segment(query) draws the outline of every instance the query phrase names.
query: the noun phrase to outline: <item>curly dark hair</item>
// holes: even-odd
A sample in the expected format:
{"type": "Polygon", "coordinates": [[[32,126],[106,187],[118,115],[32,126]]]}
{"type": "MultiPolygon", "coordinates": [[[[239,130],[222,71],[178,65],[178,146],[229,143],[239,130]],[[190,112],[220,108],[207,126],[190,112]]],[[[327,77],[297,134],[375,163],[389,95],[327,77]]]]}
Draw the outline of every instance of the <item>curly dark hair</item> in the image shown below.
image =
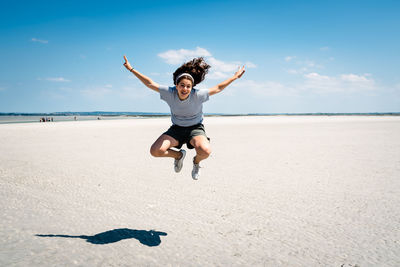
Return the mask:
{"type": "Polygon", "coordinates": [[[177,69],[176,70],[173,74],[173,79],[175,86],[183,77],[182,77],[177,81],[176,82],[176,77],[183,73],[188,73],[192,76],[194,80],[193,87],[198,84],[204,80],[205,76],[208,72],[208,70],[211,66],[206,63],[203,57],[199,57],[185,63],[177,69]]]}

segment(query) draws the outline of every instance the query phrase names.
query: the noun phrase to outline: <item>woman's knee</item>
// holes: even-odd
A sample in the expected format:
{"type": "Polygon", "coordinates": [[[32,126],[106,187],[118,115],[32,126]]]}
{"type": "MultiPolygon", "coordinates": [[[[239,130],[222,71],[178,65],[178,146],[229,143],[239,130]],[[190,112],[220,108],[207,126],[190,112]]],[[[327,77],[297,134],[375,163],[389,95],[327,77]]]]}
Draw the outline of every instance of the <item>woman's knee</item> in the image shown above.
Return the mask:
{"type": "Polygon", "coordinates": [[[153,144],[150,149],[150,154],[154,157],[160,157],[165,154],[166,151],[161,148],[155,144],[153,144]]]}
{"type": "Polygon", "coordinates": [[[155,157],[160,157],[164,156],[168,149],[172,146],[174,146],[178,144],[178,141],[177,141],[173,138],[164,134],[163,134],[153,143],[150,149],[150,154],[155,157]]]}
{"type": "Polygon", "coordinates": [[[202,144],[196,148],[196,152],[201,155],[206,157],[210,156],[210,155],[212,151],[210,145],[206,144],[202,144]]]}

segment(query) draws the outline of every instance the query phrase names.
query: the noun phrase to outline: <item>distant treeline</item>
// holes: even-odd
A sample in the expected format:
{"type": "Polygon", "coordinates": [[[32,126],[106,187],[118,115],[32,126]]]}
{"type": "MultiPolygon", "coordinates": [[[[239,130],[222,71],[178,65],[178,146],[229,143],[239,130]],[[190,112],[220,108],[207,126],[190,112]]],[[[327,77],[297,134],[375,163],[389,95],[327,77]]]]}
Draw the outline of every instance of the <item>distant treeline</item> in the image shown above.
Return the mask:
{"type": "MultiPolygon", "coordinates": [[[[137,117],[135,116],[155,117],[170,116],[170,113],[162,113],[140,112],[110,112],[97,111],[93,112],[63,112],[41,113],[0,113],[0,116],[128,116],[137,117]]],[[[281,115],[288,116],[350,116],[400,116],[400,112],[373,112],[369,113],[250,113],[246,114],[240,113],[236,114],[216,113],[205,113],[205,116],[283,116],[281,115]]]]}
{"type": "Polygon", "coordinates": [[[93,112],[62,112],[40,113],[14,113],[16,112],[10,113],[0,113],[0,116],[168,116],[171,114],[167,113],[163,113],[131,112],[108,112],[97,111],[93,112]]]}
{"type": "Polygon", "coordinates": [[[400,112],[375,112],[371,113],[284,113],[264,114],[256,114],[258,113],[252,114],[247,114],[245,115],[252,116],[275,116],[279,115],[292,116],[350,116],[378,116],[400,116],[400,112]]]}

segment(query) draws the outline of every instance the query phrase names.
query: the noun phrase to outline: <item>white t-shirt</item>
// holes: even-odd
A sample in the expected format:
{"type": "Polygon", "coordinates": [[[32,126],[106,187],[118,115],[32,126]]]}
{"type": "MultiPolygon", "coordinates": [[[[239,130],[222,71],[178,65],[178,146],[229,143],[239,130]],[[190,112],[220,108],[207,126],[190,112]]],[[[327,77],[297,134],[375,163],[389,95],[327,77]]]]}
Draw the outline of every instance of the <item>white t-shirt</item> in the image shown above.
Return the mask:
{"type": "Polygon", "coordinates": [[[160,98],[165,101],[169,105],[171,112],[171,119],[173,124],[180,126],[186,127],[195,125],[201,123],[203,120],[203,111],[202,113],[203,102],[207,101],[209,97],[208,89],[198,89],[192,88],[190,95],[184,100],[179,99],[177,90],[176,86],[170,87],[161,85],[159,88],[160,94],[160,98]]]}

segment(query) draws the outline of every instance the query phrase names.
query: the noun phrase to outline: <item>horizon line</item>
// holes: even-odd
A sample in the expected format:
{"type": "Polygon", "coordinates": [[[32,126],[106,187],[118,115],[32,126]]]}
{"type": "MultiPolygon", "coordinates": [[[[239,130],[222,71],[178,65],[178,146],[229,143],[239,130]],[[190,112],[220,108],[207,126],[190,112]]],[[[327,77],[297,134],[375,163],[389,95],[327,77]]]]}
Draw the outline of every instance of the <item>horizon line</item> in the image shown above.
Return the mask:
{"type": "MultiPolygon", "coordinates": [[[[70,116],[74,115],[89,116],[121,116],[125,115],[127,116],[131,115],[136,116],[167,116],[172,115],[168,112],[124,112],[102,111],[82,111],[78,112],[70,111],[64,112],[0,112],[0,116],[60,116],[70,116]]],[[[205,116],[259,116],[294,115],[400,115],[400,112],[393,112],[387,111],[389,112],[288,112],[266,113],[260,113],[256,112],[246,113],[204,113],[205,116]]]]}

